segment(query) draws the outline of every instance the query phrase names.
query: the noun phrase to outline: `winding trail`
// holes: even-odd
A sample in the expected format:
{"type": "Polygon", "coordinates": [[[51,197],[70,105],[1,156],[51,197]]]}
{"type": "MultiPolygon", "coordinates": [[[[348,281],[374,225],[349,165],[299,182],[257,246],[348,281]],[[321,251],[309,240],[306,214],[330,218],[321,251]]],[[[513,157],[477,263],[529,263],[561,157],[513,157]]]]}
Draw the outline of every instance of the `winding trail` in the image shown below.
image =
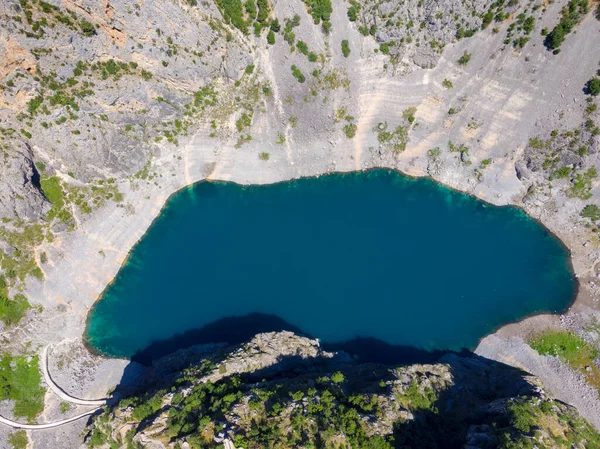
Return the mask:
{"type": "Polygon", "coordinates": [[[91,409],[72,417],[50,423],[42,424],[26,424],[17,422],[0,416],[0,423],[7,425],[14,428],[28,430],[40,430],[58,427],[72,422],[93,414],[107,404],[108,398],[89,400],[77,398],[72,396],[67,393],[52,380],[48,367],[48,353],[49,345],[42,350],[41,359],[41,366],[44,379],[50,390],[62,400],[73,404],[94,407],[91,409]]]}
{"type": "Polygon", "coordinates": [[[93,409],[69,418],[51,423],[43,424],[25,424],[16,422],[5,418],[0,415],[0,423],[7,425],[14,428],[28,430],[40,430],[53,428],[61,426],[72,422],[78,420],[83,417],[91,415],[102,407],[98,407],[93,409]]]}
{"type": "Polygon", "coordinates": [[[76,398],[68,394],[53,381],[50,375],[48,367],[48,350],[49,346],[46,346],[42,352],[42,371],[44,379],[49,388],[59,397],[64,401],[79,405],[98,407],[106,405],[108,398],[93,400],[89,400],[76,398]]]}

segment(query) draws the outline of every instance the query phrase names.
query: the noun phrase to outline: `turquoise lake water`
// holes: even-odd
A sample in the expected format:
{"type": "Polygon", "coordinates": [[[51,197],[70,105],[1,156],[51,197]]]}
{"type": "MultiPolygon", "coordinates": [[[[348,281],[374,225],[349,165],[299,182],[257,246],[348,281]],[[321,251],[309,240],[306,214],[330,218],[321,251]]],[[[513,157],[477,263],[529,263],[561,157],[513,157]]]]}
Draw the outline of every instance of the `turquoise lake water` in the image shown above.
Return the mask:
{"type": "Polygon", "coordinates": [[[473,349],[481,338],[502,325],[535,313],[560,311],[569,305],[577,288],[566,249],[548,231],[517,208],[492,206],[424,179],[413,179],[384,169],[365,172],[329,175],[270,185],[245,187],[229,183],[202,182],[174,195],[91,312],[88,322],[87,343],[110,356],[130,357],[157,342],[179,346],[198,342],[235,340],[247,331],[291,329],[330,343],[345,342],[361,337],[387,344],[427,351],[473,349]]]}

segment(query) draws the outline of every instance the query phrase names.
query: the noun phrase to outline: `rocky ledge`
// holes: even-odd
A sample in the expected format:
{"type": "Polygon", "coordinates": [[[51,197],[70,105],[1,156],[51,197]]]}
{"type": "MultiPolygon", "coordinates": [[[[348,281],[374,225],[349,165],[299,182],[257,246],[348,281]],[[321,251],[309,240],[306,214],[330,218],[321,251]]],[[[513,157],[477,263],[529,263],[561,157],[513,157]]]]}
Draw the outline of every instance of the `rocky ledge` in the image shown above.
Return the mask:
{"type": "Polygon", "coordinates": [[[157,363],[134,390],[126,392],[120,402],[95,418],[87,430],[86,443],[88,447],[133,448],[284,447],[423,448],[543,448],[566,447],[579,448],[600,447],[600,435],[570,407],[554,399],[546,392],[538,379],[514,368],[476,356],[445,355],[437,364],[397,366],[358,363],[346,354],[322,351],[318,342],[286,332],[259,334],[246,344],[225,348],[212,348],[212,352],[188,350],[157,363]]]}

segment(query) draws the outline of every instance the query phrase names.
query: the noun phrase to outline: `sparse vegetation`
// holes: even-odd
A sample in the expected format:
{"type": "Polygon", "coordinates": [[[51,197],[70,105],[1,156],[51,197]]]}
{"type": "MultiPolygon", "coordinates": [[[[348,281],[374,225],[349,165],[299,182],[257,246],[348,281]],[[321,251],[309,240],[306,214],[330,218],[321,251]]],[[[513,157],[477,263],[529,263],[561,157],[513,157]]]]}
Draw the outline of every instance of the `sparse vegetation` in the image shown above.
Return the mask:
{"type": "Polygon", "coordinates": [[[27,449],[28,443],[28,438],[25,430],[22,430],[11,433],[8,438],[8,443],[15,449],[27,449]]]}
{"type": "Polygon", "coordinates": [[[544,42],[547,48],[557,53],[560,47],[568,35],[582,19],[589,10],[589,5],[588,0],[570,0],[567,6],[562,11],[562,16],[559,23],[546,37],[544,42]]]}
{"type": "Polygon", "coordinates": [[[380,143],[381,147],[387,150],[391,150],[397,154],[405,150],[408,140],[408,127],[399,125],[392,131],[388,130],[388,122],[384,122],[377,125],[374,130],[380,143]]]}
{"type": "Polygon", "coordinates": [[[66,402],[61,402],[60,405],[60,411],[63,415],[64,414],[71,410],[73,407],[70,403],[66,402]]]}
{"type": "Polygon", "coordinates": [[[419,383],[415,378],[403,392],[396,395],[396,399],[399,404],[405,408],[409,409],[414,412],[429,410],[433,410],[434,405],[437,399],[437,394],[431,389],[419,384],[419,383]]]}
{"type": "Polygon", "coordinates": [[[593,167],[588,169],[583,173],[578,173],[575,178],[575,179],[567,193],[568,197],[576,197],[585,200],[591,198],[592,181],[597,177],[597,170],[593,167]]]}
{"type": "Polygon", "coordinates": [[[429,149],[427,153],[428,158],[432,161],[438,161],[441,154],[440,148],[439,147],[435,147],[430,149],[429,149]]]}
{"type": "Polygon", "coordinates": [[[458,61],[457,61],[459,65],[466,65],[470,62],[471,56],[471,54],[466,51],[465,51],[458,61]]]}
{"type": "Polygon", "coordinates": [[[333,11],[331,0],[303,0],[309,8],[309,14],[313,17],[314,23],[318,25],[322,20],[323,24],[323,30],[328,31],[331,25],[329,21],[330,21],[331,14],[333,11]]]}

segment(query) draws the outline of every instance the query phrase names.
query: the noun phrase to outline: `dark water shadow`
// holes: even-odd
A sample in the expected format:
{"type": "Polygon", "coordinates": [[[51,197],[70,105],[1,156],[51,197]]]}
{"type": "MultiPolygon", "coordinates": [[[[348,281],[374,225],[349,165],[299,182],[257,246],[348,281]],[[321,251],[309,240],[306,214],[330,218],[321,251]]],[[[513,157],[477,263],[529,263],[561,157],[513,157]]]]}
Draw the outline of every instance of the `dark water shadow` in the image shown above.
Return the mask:
{"type": "MultiPolygon", "coordinates": [[[[155,341],[132,356],[131,361],[146,366],[150,366],[156,361],[178,351],[198,345],[203,345],[219,343],[234,345],[247,342],[259,333],[289,331],[301,336],[314,339],[311,335],[294,325],[275,315],[257,313],[253,313],[239,317],[226,317],[196,329],[189,330],[165,340],[155,341]]],[[[379,339],[367,337],[358,337],[348,341],[331,343],[327,342],[320,342],[321,349],[332,352],[343,351],[353,356],[364,363],[402,364],[419,363],[426,363],[434,361],[450,351],[428,351],[410,346],[400,345],[393,345],[379,339]]]]}
{"type": "MultiPolygon", "coordinates": [[[[135,394],[151,385],[161,384],[165,386],[187,367],[208,360],[218,363],[223,355],[248,342],[258,333],[288,331],[308,338],[312,336],[277,316],[258,313],[253,313],[245,316],[223,318],[199,328],[176,335],[168,339],[154,342],[131,357],[131,361],[125,369],[121,380],[114,393],[113,403],[124,397],[135,394]]],[[[320,343],[320,347],[325,351],[334,352],[336,356],[327,360],[329,368],[333,364],[366,363],[390,366],[408,365],[418,363],[434,363],[446,355],[459,355],[472,356],[472,353],[466,350],[460,353],[449,351],[429,351],[409,346],[393,345],[379,339],[362,337],[339,343],[320,343]]],[[[278,362],[276,367],[268,367],[265,372],[256,371],[258,380],[268,372],[296,369],[298,365],[303,365],[303,372],[309,364],[309,371],[318,370],[322,358],[303,359],[299,357],[282,357],[278,362]]]]}
{"type": "Polygon", "coordinates": [[[269,332],[290,331],[302,336],[312,338],[297,327],[274,315],[255,313],[239,317],[226,317],[196,329],[189,330],[165,340],[155,341],[145,348],[139,351],[131,357],[132,361],[149,367],[153,362],[177,351],[199,345],[222,343],[234,345],[249,341],[258,333],[269,332]]]}

